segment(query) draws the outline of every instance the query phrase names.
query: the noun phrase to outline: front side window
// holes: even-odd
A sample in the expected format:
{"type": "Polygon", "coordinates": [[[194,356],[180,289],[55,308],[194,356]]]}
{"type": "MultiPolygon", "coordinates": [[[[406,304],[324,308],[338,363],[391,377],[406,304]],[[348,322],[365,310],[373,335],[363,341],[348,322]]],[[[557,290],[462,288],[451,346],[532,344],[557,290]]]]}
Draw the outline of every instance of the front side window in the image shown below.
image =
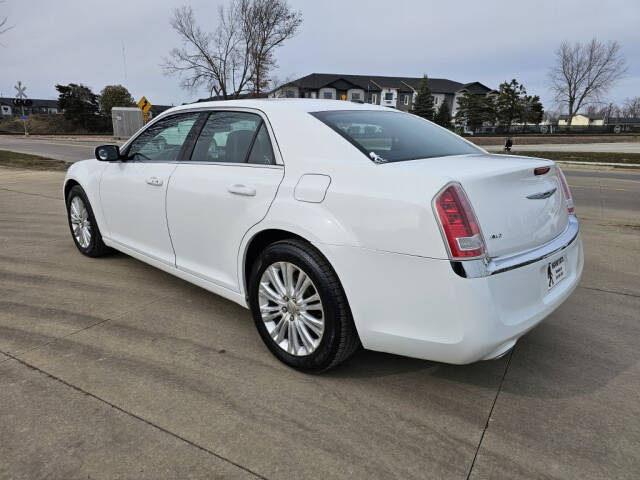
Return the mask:
{"type": "Polygon", "coordinates": [[[160,120],[152,124],[137,137],[132,142],[127,152],[127,157],[132,160],[141,161],[173,161],[177,160],[183,145],[189,133],[199,116],[198,111],[193,113],[177,114],[160,120]]]}
{"type": "Polygon", "coordinates": [[[330,91],[325,91],[323,95],[324,95],[324,99],[333,99],[333,93],[330,91]]]}
{"type": "Polygon", "coordinates": [[[468,143],[460,137],[414,115],[389,111],[360,111],[339,110],[310,113],[346,139],[370,158],[375,156],[385,162],[392,162],[454,155],[479,154],[482,150],[468,143]]]}
{"type": "Polygon", "coordinates": [[[242,112],[212,112],[204,125],[196,142],[190,161],[203,162],[251,163],[270,164],[275,163],[272,149],[267,130],[261,117],[255,114],[242,112]]]}
{"type": "Polygon", "coordinates": [[[352,92],[351,97],[352,100],[360,100],[360,93],[356,92],[352,92]]]}
{"type": "Polygon", "coordinates": [[[295,92],[296,91],[288,89],[290,90],[286,90],[286,98],[294,98],[295,96],[295,92]]]}
{"type": "Polygon", "coordinates": [[[386,101],[392,101],[393,99],[393,93],[391,92],[387,92],[386,94],[385,92],[385,97],[384,97],[386,101]]]}

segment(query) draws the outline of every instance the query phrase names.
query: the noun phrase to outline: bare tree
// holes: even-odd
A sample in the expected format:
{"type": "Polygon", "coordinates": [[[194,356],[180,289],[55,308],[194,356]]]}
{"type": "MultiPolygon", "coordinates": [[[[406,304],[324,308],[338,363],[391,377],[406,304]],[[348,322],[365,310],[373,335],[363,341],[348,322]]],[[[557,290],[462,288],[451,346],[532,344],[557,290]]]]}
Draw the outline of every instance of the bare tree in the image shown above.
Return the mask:
{"type": "MultiPolygon", "coordinates": [[[[0,17],[0,34],[2,34],[14,27],[9,25],[7,23],[8,20],[6,16],[4,17],[0,17]]],[[[5,0],[0,0],[0,4],[5,2],[3,1],[5,0]]]]}
{"type": "Polygon", "coordinates": [[[166,74],[177,74],[182,77],[181,86],[192,91],[202,86],[206,87],[211,97],[215,95],[224,98],[236,98],[244,89],[248,80],[250,65],[246,58],[247,47],[243,50],[241,33],[238,29],[238,13],[233,2],[229,9],[219,8],[219,26],[215,32],[206,32],[197,25],[192,8],[184,6],[174,10],[174,15],[170,23],[176,32],[180,35],[182,46],[171,51],[169,57],[165,59],[164,68],[166,74]]]}
{"type": "Polygon", "coordinates": [[[294,35],[301,22],[301,14],[291,10],[285,0],[232,0],[227,9],[221,6],[218,11],[218,27],[212,32],[207,32],[198,26],[192,8],[185,6],[175,9],[171,24],[180,37],[182,44],[180,48],[174,48],[164,63],[165,74],[177,74],[182,78],[181,85],[185,89],[194,90],[205,85],[211,96],[215,95],[224,99],[237,98],[244,93],[252,93],[259,94],[268,83],[268,73],[275,65],[273,50],[294,35]]]}
{"type": "Polygon", "coordinates": [[[294,75],[288,75],[282,79],[272,74],[269,78],[267,88],[271,91],[273,91],[274,97],[279,98],[286,98],[286,90],[279,87],[284,87],[292,83],[297,77],[294,75]]]}
{"type": "Polygon", "coordinates": [[[283,44],[285,40],[294,36],[302,23],[302,12],[292,10],[286,0],[240,0],[243,6],[242,11],[247,13],[243,16],[243,26],[247,37],[251,38],[251,55],[252,69],[251,86],[254,94],[258,97],[269,84],[269,72],[277,66],[275,59],[274,50],[283,44]]]}
{"type": "Polygon", "coordinates": [[[622,55],[620,44],[616,41],[612,41],[605,44],[594,38],[586,44],[563,42],[556,53],[556,65],[552,67],[549,75],[557,104],[567,106],[570,126],[572,118],[582,107],[598,101],[626,72],[626,63],[622,55]]]}
{"type": "Polygon", "coordinates": [[[626,118],[640,118],[640,97],[634,97],[632,98],[626,98],[624,106],[623,113],[626,118]]]}

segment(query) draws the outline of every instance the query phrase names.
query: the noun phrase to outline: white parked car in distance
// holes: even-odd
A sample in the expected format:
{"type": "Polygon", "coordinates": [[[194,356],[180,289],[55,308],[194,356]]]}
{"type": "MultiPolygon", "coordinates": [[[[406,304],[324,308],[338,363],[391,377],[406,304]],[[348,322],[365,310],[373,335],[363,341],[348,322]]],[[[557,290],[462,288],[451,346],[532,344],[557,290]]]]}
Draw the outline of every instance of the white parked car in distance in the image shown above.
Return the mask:
{"type": "Polygon", "coordinates": [[[413,115],[372,105],[320,100],[276,99],[209,102],[175,107],[157,117],[121,147],[107,145],[96,148],[96,159],[74,163],[65,177],[64,192],[72,236],[78,249],[87,256],[100,256],[114,248],[251,309],[260,336],[273,354],[287,365],[309,372],[320,372],[345,360],[361,345],[368,349],[457,364],[501,357],[513,347],[518,339],[556,309],[577,286],[583,269],[583,250],[571,194],[560,168],[549,160],[490,154],[445,129],[413,115]]]}

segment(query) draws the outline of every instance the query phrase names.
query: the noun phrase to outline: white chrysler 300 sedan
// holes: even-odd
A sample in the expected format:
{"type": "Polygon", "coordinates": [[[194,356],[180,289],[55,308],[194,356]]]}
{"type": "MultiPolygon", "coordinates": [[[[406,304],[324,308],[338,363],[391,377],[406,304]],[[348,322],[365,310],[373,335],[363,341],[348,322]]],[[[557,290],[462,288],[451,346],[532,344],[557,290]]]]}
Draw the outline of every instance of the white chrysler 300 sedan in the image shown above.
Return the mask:
{"type": "Polygon", "coordinates": [[[550,160],[490,154],[450,132],[416,116],[381,107],[335,101],[283,99],[209,102],[172,108],[153,120],[121,147],[107,145],[96,148],[96,159],[78,162],[69,169],[63,186],[72,236],[79,251],[94,258],[114,248],[251,309],[261,339],[279,360],[307,372],[320,372],[345,360],[361,345],[368,349],[457,364],[500,357],[511,349],[519,338],[557,308],[577,286],[583,269],[583,249],[570,192],[562,171],[550,160]]]}

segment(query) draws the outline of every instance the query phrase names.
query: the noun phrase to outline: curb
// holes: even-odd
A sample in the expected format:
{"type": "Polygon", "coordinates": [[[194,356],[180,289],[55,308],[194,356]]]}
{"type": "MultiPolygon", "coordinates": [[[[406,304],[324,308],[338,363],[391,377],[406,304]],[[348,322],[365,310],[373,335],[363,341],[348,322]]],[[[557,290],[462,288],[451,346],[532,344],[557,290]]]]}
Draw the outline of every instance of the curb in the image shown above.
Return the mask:
{"type": "Polygon", "coordinates": [[[640,164],[621,163],[599,162],[591,162],[569,161],[557,160],[554,162],[563,165],[570,165],[591,166],[610,167],[629,168],[633,168],[635,169],[640,168],[640,164]]]}

